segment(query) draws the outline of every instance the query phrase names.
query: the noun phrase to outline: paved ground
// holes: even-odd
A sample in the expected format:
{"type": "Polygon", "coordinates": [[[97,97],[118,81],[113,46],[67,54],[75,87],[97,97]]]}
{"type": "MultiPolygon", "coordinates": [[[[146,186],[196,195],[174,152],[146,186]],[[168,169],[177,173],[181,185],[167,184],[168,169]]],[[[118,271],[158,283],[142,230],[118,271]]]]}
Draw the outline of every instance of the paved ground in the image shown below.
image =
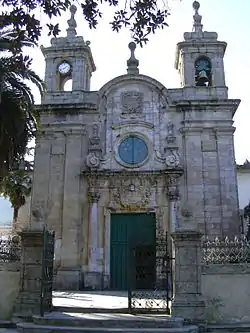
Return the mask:
{"type": "Polygon", "coordinates": [[[99,291],[92,291],[86,292],[88,291],[70,292],[66,292],[53,291],[53,305],[62,307],[93,308],[104,308],[102,309],[109,308],[113,309],[128,308],[128,292],[99,291]]]}
{"type": "Polygon", "coordinates": [[[15,329],[0,328],[0,333],[16,333],[19,332],[15,329]]]}
{"type": "MultiPolygon", "coordinates": [[[[81,308],[96,309],[128,309],[128,293],[124,291],[93,291],[65,292],[53,291],[53,305],[61,307],[81,308]]],[[[143,308],[154,307],[159,309],[162,308],[166,308],[166,295],[160,294],[159,291],[155,292],[151,295],[148,294],[148,291],[140,291],[140,294],[138,298],[133,300],[134,305],[143,308]]]]}

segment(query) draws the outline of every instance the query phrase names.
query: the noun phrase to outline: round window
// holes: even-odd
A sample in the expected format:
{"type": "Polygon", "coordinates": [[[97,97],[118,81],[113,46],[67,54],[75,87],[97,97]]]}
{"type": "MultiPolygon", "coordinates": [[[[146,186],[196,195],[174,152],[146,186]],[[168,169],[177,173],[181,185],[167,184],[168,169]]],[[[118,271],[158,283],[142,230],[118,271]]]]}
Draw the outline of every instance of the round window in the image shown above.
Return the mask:
{"type": "Polygon", "coordinates": [[[121,142],[118,151],[120,159],[127,164],[134,165],[142,163],[147,157],[148,155],[148,149],[147,145],[144,140],[136,136],[129,136],[121,142]]]}

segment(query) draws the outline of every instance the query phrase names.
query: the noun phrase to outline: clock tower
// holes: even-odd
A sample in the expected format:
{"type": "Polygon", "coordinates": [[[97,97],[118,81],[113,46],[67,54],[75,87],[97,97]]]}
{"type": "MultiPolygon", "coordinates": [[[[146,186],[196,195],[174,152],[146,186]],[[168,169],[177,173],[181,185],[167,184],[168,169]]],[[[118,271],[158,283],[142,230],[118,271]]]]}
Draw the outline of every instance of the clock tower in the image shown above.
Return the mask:
{"type": "Polygon", "coordinates": [[[89,48],[90,42],[88,41],[85,42],[82,36],[76,36],[76,21],[75,19],[76,7],[71,5],[70,11],[71,13],[71,17],[68,21],[67,37],[53,38],[51,41],[51,46],[46,48],[42,46],[41,49],[45,58],[46,63],[45,80],[47,88],[47,94],[43,103],[46,103],[47,99],[49,98],[48,102],[50,102],[50,98],[51,93],[60,92],[64,91],[66,82],[72,79],[72,92],[77,91],[90,91],[90,83],[92,72],[96,70],[90,47],[89,48]]]}

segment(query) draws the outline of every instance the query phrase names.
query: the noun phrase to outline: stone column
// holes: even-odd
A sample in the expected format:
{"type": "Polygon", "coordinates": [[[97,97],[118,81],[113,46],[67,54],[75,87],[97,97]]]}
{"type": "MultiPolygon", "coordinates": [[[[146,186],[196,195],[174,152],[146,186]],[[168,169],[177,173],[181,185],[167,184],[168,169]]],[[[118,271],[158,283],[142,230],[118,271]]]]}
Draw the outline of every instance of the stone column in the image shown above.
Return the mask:
{"type": "Polygon", "coordinates": [[[180,174],[176,173],[178,174],[170,174],[167,179],[167,195],[169,200],[170,208],[171,229],[172,233],[173,232],[178,228],[177,211],[176,210],[177,202],[179,198],[179,182],[180,174]]]}
{"type": "Polygon", "coordinates": [[[89,196],[90,208],[90,218],[89,222],[90,228],[90,235],[89,244],[90,244],[89,251],[89,271],[91,272],[95,272],[98,270],[98,266],[96,262],[97,258],[98,244],[98,203],[100,196],[98,193],[93,193],[89,196]]]}
{"type": "Polygon", "coordinates": [[[42,272],[43,243],[44,242],[43,231],[39,230],[25,230],[21,232],[21,239],[22,249],[21,262],[20,285],[19,295],[16,302],[14,312],[14,316],[24,317],[29,316],[40,313],[41,282],[42,272]]]}
{"type": "Polygon", "coordinates": [[[92,184],[89,188],[88,196],[89,202],[89,232],[88,255],[88,272],[85,273],[85,286],[94,289],[102,289],[102,271],[99,266],[98,261],[101,255],[99,246],[98,245],[98,233],[99,235],[98,228],[99,230],[98,224],[99,220],[98,211],[98,202],[100,198],[97,187],[92,184]]]}
{"type": "Polygon", "coordinates": [[[205,304],[202,298],[201,291],[201,240],[202,234],[194,230],[177,230],[172,235],[175,247],[175,297],[172,306],[172,316],[181,317],[190,322],[202,321],[204,317],[205,304]]]}

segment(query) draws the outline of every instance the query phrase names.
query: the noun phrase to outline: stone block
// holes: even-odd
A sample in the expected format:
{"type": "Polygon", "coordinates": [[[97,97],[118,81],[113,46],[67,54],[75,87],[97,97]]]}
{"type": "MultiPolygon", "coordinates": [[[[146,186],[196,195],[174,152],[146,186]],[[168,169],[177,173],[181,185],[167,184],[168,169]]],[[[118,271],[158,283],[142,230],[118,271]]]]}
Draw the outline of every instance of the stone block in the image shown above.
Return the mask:
{"type": "Polygon", "coordinates": [[[54,281],[53,286],[55,290],[65,291],[66,290],[79,290],[83,289],[82,273],[81,270],[74,267],[75,268],[59,268],[56,273],[54,277],[54,281]]]}
{"type": "MultiPolygon", "coordinates": [[[[104,278],[103,273],[99,272],[89,272],[89,271],[84,273],[84,287],[85,289],[100,290],[104,289],[104,278]]],[[[105,283],[108,288],[108,282],[106,278],[106,280],[105,283]]]]}

